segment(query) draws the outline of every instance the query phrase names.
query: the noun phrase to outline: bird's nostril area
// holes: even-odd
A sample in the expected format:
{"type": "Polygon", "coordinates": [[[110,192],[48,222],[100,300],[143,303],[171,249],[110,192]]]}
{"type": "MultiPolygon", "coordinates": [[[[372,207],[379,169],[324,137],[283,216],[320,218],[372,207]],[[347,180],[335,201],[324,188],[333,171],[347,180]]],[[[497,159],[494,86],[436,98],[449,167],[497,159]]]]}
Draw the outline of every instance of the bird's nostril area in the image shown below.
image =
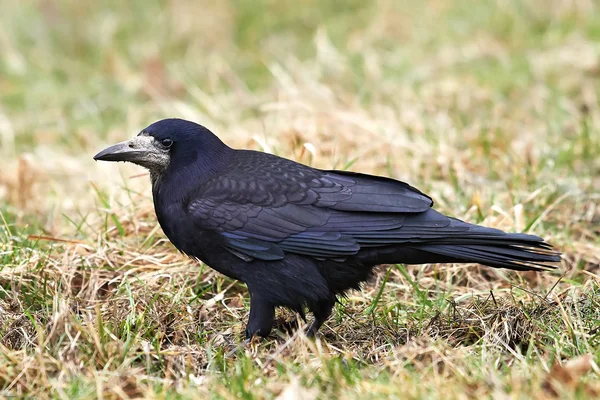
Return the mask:
{"type": "Polygon", "coordinates": [[[131,141],[128,145],[129,148],[134,148],[133,142],[132,144],[131,141]]]}

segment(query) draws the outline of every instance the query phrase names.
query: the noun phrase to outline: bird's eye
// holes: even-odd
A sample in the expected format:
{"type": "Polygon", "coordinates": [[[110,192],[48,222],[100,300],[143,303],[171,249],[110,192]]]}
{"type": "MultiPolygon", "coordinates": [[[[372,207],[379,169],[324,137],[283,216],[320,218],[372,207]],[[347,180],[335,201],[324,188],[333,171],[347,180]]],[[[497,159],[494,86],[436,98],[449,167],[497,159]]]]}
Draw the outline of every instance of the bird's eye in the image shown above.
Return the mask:
{"type": "Polygon", "coordinates": [[[168,148],[172,146],[173,142],[171,139],[167,138],[166,138],[161,141],[161,142],[164,147],[168,148]]]}

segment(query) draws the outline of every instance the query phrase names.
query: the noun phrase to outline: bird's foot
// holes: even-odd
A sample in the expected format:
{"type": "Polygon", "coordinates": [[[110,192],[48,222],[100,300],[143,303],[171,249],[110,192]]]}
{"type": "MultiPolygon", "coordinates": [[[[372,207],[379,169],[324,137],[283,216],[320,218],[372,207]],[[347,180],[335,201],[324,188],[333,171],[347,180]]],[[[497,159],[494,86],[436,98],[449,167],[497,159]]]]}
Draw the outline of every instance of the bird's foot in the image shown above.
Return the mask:
{"type": "Polygon", "coordinates": [[[313,321],[308,327],[305,332],[306,336],[309,338],[315,338],[318,330],[320,326],[320,324],[317,324],[316,321],[313,321]]]}
{"type": "Polygon", "coordinates": [[[291,335],[295,333],[299,328],[300,330],[300,323],[297,319],[294,319],[290,320],[286,320],[281,322],[277,324],[276,328],[286,334],[291,335]]]}
{"type": "Polygon", "coordinates": [[[252,345],[254,344],[258,344],[258,342],[262,339],[260,336],[256,335],[250,338],[246,337],[243,342],[239,343],[232,348],[226,355],[226,358],[229,358],[239,353],[240,352],[248,350],[252,350],[252,345]]]}

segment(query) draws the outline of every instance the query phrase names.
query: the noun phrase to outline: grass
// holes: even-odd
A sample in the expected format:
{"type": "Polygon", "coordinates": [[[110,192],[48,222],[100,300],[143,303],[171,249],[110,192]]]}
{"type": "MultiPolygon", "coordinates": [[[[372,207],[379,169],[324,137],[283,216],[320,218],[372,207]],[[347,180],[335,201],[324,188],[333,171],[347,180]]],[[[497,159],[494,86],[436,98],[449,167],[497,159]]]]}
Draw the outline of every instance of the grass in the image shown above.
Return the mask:
{"type": "MultiPolygon", "coordinates": [[[[600,16],[597,4],[588,0],[430,1],[280,1],[172,1],[93,2],[33,0],[19,3],[4,1],[0,18],[0,292],[0,396],[30,398],[304,398],[584,398],[599,395],[600,166],[600,16]],[[554,273],[516,273],[473,265],[381,266],[373,280],[341,302],[315,341],[279,330],[271,338],[240,349],[249,303],[245,287],[179,255],[166,240],[154,217],[147,177],[135,166],[92,163],[91,156],[105,145],[128,138],[153,121],[170,115],[206,124],[232,146],[265,150],[324,168],[341,168],[386,175],[409,182],[434,197],[438,210],[469,221],[513,231],[529,231],[544,237],[565,253],[561,270],[554,273]]],[[[294,320],[293,314],[281,312],[279,321],[294,320]]]]}

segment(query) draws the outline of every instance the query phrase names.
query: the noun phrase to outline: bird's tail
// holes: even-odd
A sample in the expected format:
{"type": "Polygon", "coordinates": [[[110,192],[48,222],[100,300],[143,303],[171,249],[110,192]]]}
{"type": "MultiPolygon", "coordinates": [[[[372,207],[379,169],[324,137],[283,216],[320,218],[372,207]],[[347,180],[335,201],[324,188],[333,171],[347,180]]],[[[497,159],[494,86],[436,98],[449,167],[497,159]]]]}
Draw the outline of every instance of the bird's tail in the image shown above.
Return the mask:
{"type": "Polygon", "coordinates": [[[551,245],[538,236],[521,233],[508,233],[498,229],[471,224],[455,218],[448,217],[430,208],[427,212],[408,215],[402,220],[402,226],[387,230],[383,229],[363,232],[356,232],[352,234],[364,250],[360,254],[361,261],[367,266],[398,263],[411,264],[436,263],[477,263],[497,268],[505,268],[522,271],[555,269],[556,265],[561,259],[561,254],[553,249],[551,245]]]}
{"type": "Polygon", "coordinates": [[[447,258],[446,262],[477,263],[497,268],[506,268],[519,271],[556,269],[556,266],[551,264],[560,262],[560,253],[552,250],[552,246],[538,236],[519,233],[507,233],[503,236],[493,235],[487,235],[483,232],[489,228],[477,227],[482,229],[482,235],[457,236],[434,240],[411,247],[430,254],[447,258]]]}
{"type": "Polygon", "coordinates": [[[557,268],[551,264],[560,262],[560,253],[551,250],[550,246],[539,237],[531,235],[524,235],[510,234],[503,240],[487,240],[483,239],[463,241],[459,240],[446,240],[440,243],[432,243],[414,247],[420,250],[449,258],[449,261],[478,263],[492,267],[513,269],[518,271],[545,270],[557,268]]]}

